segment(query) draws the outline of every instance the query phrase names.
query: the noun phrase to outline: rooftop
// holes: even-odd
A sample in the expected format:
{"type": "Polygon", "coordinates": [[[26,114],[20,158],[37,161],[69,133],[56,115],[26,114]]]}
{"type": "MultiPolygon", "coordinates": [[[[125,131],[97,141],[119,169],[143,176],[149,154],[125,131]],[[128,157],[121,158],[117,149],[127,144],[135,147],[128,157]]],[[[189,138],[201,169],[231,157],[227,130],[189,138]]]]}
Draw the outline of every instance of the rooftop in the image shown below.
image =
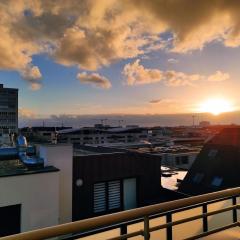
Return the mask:
{"type": "Polygon", "coordinates": [[[0,160],[0,177],[6,177],[22,175],[35,174],[39,173],[54,172],[58,171],[60,170],[52,166],[44,167],[29,168],[24,165],[19,159],[14,159],[12,160],[0,160]]]}

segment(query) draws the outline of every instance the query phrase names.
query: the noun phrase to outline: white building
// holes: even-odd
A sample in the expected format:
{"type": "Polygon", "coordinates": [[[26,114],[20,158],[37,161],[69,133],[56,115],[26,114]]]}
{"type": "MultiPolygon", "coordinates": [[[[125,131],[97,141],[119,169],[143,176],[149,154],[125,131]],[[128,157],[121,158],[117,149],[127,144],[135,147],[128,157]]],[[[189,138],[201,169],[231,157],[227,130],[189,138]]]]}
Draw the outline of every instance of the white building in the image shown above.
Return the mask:
{"type": "MultiPolygon", "coordinates": [[[[6,160],[3,159],[3,154],[1,154],[0,165],[0,237],[7,235],[36,229],[55,225],[72,221],[72,165],[73,153],[71,145],[43,145],[37,147],[39,155],[44,158],[44,165],[29,168],[18,159],[6,160]]],[[[5,159],[9,159],[8,155],[5,159]]]]}

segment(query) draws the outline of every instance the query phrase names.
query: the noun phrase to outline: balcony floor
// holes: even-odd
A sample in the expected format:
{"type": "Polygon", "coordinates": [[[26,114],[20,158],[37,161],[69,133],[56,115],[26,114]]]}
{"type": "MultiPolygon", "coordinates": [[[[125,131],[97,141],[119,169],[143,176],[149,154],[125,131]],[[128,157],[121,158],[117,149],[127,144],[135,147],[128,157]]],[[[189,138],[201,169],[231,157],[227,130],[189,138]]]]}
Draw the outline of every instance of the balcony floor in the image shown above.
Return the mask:
{"type": "Polygon", "coordinates": [[[240,227],[235,227],[230,229],[214,234],[210,235],[206,237],[202,238],[202,240],[240,240],[240,227]]]}

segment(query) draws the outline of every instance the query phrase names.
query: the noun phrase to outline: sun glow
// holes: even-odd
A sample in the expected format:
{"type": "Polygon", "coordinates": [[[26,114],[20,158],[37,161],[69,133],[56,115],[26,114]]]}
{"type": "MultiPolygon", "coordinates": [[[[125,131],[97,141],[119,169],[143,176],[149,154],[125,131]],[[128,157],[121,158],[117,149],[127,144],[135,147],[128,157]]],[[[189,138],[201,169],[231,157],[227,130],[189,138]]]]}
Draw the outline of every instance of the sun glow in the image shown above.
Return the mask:
{"type": "Polygon", "coordinates": [[[212,113],[214,115],[218,115],[225,112],[230,112],[235,110],[233,104],[229,101],[225,99],[209,99],[204,102],[200,104],[200,106],[198,110],[200,112],[205,112],[212,113]]]}

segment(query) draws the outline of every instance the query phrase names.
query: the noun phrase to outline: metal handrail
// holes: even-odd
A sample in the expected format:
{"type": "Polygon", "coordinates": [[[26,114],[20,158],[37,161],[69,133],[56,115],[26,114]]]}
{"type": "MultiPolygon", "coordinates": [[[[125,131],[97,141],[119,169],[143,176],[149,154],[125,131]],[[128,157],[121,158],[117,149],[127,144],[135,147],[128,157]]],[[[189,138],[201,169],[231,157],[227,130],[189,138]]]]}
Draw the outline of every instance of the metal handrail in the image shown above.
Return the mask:
{"type": "MultiPolygon", "coordinates": [[[[177,209],[181,210],[190,206],[194,207],[200,204],[209,203],[216,200],[222,201],[220,199],[236,197],[240,196],[240,187],[237,188],[229,189],[225,190],[192,197],[172,201],[148,206],[126,211],[116,213],[92,218],[69,223],[59,225],[36,230],[22,233],[0,238],[0,240],[39,240],[70,234],[88,231],[109,226],[116,224],[130,221],[136,219],[145,219],[152,215],[174,211],[177,209]]],[[[139,231],[138,235],[142,233],[144,231],[139,231]]]]}

